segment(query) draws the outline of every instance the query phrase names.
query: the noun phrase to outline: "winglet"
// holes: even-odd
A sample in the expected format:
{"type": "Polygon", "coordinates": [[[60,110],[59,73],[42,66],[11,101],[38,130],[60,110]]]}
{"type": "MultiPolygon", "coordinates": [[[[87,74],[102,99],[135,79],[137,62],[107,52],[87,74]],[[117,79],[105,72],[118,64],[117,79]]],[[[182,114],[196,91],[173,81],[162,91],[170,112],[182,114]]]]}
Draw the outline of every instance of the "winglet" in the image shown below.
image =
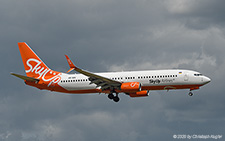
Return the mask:
{"type": "Polygon", "coordinates": [[[65,56],[70,67],[70,69],[66,72],[68,73],[75,69],[77,69],[77,68],[66,54],[65,56]]]}

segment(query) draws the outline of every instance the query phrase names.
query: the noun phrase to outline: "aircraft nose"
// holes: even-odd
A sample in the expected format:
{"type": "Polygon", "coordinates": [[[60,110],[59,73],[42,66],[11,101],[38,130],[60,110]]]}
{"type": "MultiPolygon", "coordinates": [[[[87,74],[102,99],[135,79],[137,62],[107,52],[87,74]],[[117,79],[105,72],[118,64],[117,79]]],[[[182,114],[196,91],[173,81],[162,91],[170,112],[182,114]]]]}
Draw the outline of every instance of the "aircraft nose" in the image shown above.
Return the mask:
{"type": "Polygon", "coordinates": [[[206,84],[210,82],[212,80],[210,78],[205,76],[204,79],[204,83],[206,84]]]}

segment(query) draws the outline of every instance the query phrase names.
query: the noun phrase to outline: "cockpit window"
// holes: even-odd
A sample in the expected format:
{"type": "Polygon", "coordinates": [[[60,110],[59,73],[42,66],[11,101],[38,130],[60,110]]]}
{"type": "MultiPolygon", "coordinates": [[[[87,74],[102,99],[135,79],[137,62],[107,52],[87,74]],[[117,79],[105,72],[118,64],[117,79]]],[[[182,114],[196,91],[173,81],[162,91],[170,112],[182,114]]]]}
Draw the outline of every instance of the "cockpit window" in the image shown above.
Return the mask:
{"type": "Polygon", "coordinates": [[[194,74],[194,76],[202,76],[202,74],[194,74]]]}

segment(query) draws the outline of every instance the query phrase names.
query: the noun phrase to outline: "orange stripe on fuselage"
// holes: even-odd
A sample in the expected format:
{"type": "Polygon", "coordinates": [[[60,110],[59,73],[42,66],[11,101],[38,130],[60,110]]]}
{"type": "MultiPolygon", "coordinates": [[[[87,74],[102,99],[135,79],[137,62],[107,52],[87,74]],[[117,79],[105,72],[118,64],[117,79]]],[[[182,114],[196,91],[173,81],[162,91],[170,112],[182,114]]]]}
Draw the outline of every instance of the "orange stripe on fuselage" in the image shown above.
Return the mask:
{"type": "MultiPolygon", "coordinates": [[[[52,84],[48,86],[48,83],[44,81],[39,81],[38,83],[27,81],[25,81],[26,84],[32,86],[33,86],[42,90],[44,89],[47,90],[58,92],[74,94],[78,94],[93,93],[110,93],[110,91],[108,90],[102,92],[100,89],[94,89],[78,90],[70,90],[72,91],[67,90],[60,86],[56,83],[52,83],[52,84]]],[[[142,86],[142,90],[164,90],[181,89],[189,89],[193,90],[198,88],[203,85],[173,85],[169,86],[165,85],[163,86],[142,86]]],[[[121,93],[124,91],[118,90],[116,90],[116,92],[121,93]]]]}
{"type": "Polygon", "coordinates": [[[48,86],[48,83],[47,83],[43,81],[41,81],[37,83],[29,81],[25,81],[26,84],[30,86],[33,86],[39,89],[44,90],[48,90],[57,92],[68,93],[80,94],[89,93],[99,93],[102,91],[98,89],[94,89],[80,90],[73,90],[71,91],[67,90],[60,86],[56,83],[57,84],[53,83],[51,84],[53,85],[48,86]]]}
{"type": "Polygon", "coordinates": [[[193,90],[200,87],[201,86],[203,85],[169,85],[171,86],[167,85],[163,85],[165,86],[142,86],[142,90],[164,90],[179,89],[192,89],[193,90]]]}

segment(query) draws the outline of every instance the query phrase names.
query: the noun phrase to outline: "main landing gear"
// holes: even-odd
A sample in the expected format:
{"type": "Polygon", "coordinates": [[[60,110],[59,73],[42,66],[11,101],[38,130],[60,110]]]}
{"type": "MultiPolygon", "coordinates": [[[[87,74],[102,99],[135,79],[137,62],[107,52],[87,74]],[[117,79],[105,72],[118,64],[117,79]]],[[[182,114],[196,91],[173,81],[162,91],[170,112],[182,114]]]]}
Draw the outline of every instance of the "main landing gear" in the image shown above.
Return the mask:
{"type": "Polygon", "coordinates": [[[108,98],[114,101],[115,102],[119,102],[120,98],[119,100],[118,94],[117,92],[115,97],[113,94],[114,93],[110,93],[109,95],[108,93],[108,98]]]}

